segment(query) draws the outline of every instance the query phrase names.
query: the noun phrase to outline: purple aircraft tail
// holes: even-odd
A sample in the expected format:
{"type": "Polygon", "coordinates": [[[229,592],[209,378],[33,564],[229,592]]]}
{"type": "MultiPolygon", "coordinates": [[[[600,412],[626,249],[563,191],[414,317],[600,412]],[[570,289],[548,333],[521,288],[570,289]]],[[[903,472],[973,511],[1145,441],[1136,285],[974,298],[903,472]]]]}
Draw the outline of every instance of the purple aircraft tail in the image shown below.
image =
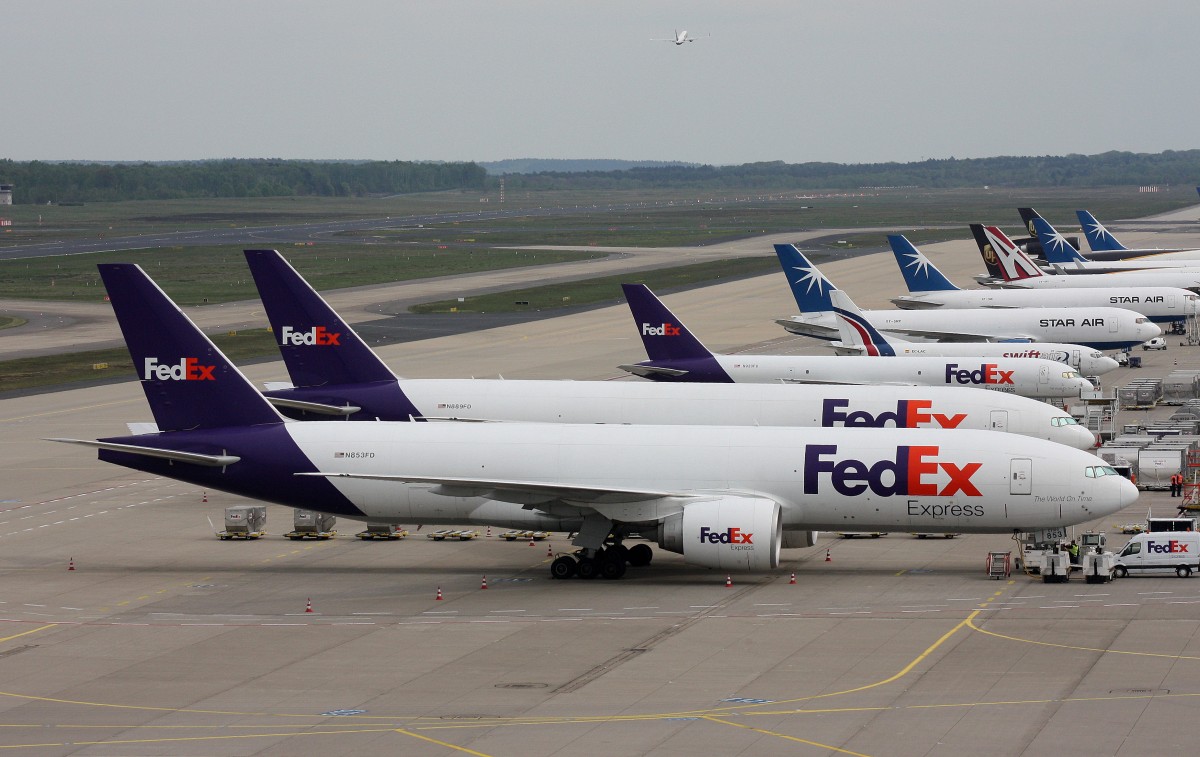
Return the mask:
{"type": "Polygon", "coordinates": [[[279,348],[294,386],[305,387],[366,383],[397,380],[393,373],[353,330],[276,250],[245,250],[245,255],[268,316],[276,343],[279,348]]]}
{"type": "Polygon", "coordinates": [[[246,378],[145,273],[139,266],[132,264],[100,264],[99,270],[159,430],[174,431],[281,423],[281,417],[246,378]]]}
{"type": "Polygon", "coordinates": [[[685,360],[699,358],[711,358],[712,354],[646,286],[641,284],[622,284],[623,290],[648,356],[651,361],[670,360],[685,360]]]}

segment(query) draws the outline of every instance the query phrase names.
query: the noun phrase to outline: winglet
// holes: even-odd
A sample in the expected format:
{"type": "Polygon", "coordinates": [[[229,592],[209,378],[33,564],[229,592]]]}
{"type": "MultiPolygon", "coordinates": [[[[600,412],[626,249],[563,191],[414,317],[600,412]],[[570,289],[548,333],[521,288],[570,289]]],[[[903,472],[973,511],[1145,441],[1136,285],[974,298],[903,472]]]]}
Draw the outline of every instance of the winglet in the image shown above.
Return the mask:
{"type": "MultiPolygon", "coordinates": [[[[888,235],[888,240],[910,293],[937,291],[951,291],[959,289],[943,274],[913,245],[902,235],[888,235]]],[[[836,299],[834,305],[836,310],[836,299]]]]}
{"type": "Polygon", "coordinates": [[[244,253],[270,322],[274,338],[295,387],[355,384],[397,380],[395,375],[277,250],[247,249],[244,253]]]}
{"type": "Polygon", "coordinates": [[[623,284],[622,288],[650,361],[667,360],[684,360],[700,358],[711,358],[712,354],[644,284],[623,284]]]}
{"type": "Polygon", "coordinates": [[[1092,251],[1119,251],[1129,249],[1121,243],[1087,210],[1077,210],[1076,213],[1079,220],[1089,246],[1092,251]]]}
{"type": "Polygon", "coordinates": [[[134,264],[99,264],[99,270],[158,428],[163,431],[242,426],[282,422],[282,418],[246,378],[139,266],[134,264]]]}
{"type": "Polygon", "coordinates": [[[1054,264],[1063,264],[1079,262],[1087,262],[1087,259],[1083,256],[1050,224],[1044,218],[1038,217],[1031,221],[1047,262],[1054,264]]]}
{"type": "Polygon", "coordinates": [[[861,347],[868,356],[896,356],[895,350],[883,335],[867,320],[859,309],[845,293],[835,289],[831,294],[832,304],[842,343],[848,347],[861,347]]]}
{"type": "Polygon", "coordinates": [[[831,311],[833,307],[828,293],[838,288],[828,279],[792,244],[776,244],[774,247],[801,313],[821,313],[831,311]]]}

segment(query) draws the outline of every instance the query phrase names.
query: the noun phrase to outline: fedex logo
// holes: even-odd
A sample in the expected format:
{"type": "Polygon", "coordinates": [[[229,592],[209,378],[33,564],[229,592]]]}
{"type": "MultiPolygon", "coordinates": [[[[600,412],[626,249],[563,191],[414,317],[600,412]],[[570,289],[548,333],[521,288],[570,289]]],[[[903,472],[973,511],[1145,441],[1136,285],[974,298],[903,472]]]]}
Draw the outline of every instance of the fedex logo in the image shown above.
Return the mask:
{"type": "Polygon", "coordinates": [[[280,345],[305,346],[340,346],[340,332],[330,332],[325,326],[316,326],[312,330],[305,332],[298,331],[289,326],[282,326],[280,337],[280,345]]]}
{"type": "Polygon", "coordinates": [[[1147,541],[1147,551],[1155,553],[1187,553],[1189,545],[1173,539],[1165,543],[1152,541],[1147,541]]]}
{"type": "Polygon", "coordinates": [[[197,358],[184,358],[178,364],[172,365],[160,364],[157,358],[149,357],[145,359],[143,378],[147,380],[155,379],[164,381],[168,380],[185,381],[215,381],[215,365],[200,365],[197,358]]]}
{"type": "Polygon", "coordinates": [[[703,543],[716,544],[740,544],[753,545],[752,541],[753,533],[748,533],[742,532],[740,528],[732,527],[724,531],[715,531],[705,526],[700,528],[699,535],[699,541],[703,543]]]}
{"type": "Polygon", "coordinates": [[[928,412],[932,405],[932,400],[897,400],[895,412],[887,411],[874,415],[867,411],[846,411],[850,401],[846,399],[825,399],[822,405],[822,427],[830,427],[840,425],[847,427],[884,427],[890,424],[898,428],[915,428],[934,423],[939,427],[948,429],[957,428],[968,415],[964,413],[949,415],[928,412]]]}
{"type": "Polygon", "coordinates": [[[828,475],[835,491],[844,496],[858,496],[868,489],[877,496],[983,496],[971,479],[982,466],[981,462],[973,462],[962,465],[935,460],[941,449],[937,446],[898,446],[894,460],[878,460],[871,464],[855,459],[836,460],[838,445],[806,445],[802,488],[805,494],[819,494],[822,476],[828,475]],[[950,479],[942,485],[933,479],[943,472],[950,479]]]}
{"type": "Polygon", "coordinates": [[[666,322],[657,326],[646,323],[641,323],[642,336],[679,336],[682,328],[666,322]]]}
{"type": "Polygon", "coordinates": [[[996,364],[982,364],[976,371],[965,368],[960,369],[958,364],[946,364],[945,383],[999,385],[1014,385],[1013,377],[1016,369],[1008,371],[999,370],[996,364]]]}

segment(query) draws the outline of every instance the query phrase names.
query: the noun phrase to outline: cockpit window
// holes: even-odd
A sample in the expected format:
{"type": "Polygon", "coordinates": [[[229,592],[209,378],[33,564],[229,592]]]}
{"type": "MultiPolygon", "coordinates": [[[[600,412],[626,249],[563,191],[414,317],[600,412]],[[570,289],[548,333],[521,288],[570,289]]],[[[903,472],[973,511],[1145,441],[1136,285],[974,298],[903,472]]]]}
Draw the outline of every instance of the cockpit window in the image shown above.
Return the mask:
{"type": "Polygon", "coordinates": [[[1109,466],[1090,466],[1085,469],[1085,477],[1094,478],[1109,476],[1115,476],[1120,475],[1115,469],[1109,466]]]}
{"type": "Polygon", "coordinates": [[[1061,375],[1066,379],[1074,379],[1081,378],[1081,374],[1077,372],[1073,371],[1066,371],[1061,375]]]}
{"type": "Polygon", "coordinates": [[[1052,427],[1062,427],[1079,424],[1078,420],[1071,416],[1059,416],[1051,419],[1052,427]]]}

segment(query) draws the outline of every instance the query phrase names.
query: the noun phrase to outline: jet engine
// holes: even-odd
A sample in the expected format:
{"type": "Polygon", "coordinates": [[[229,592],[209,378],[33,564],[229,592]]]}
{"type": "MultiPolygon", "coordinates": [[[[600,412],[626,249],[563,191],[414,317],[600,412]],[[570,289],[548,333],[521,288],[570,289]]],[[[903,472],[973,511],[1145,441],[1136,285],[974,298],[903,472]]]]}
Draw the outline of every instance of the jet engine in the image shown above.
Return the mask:
{"type": "Polygon", "coordinates": [[[763,571],[778,568],[782,537],[782,516],[780,504],[770,498],[731,495],[686,504],[681,512],[665,519],[658,524],[657,542],[662,549],[683,555],[686,562],[694,565],[730,571],[763,571]]]}

